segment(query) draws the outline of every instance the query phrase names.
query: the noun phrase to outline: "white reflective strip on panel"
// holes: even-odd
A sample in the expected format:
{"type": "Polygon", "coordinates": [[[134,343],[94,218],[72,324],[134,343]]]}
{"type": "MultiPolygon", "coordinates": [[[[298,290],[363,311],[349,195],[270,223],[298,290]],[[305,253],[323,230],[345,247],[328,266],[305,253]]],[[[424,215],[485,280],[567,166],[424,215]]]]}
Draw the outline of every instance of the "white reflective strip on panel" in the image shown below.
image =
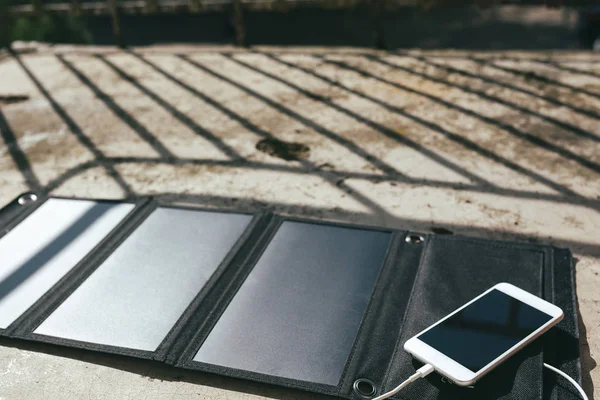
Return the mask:
{"type": "Polygon", "coordinates": [[[251,216],[245,215],[163,208],[158,208],[130,236],[34,333],[99,344],[149,351],[155,350],[240,237],[251,220],[251,216]]]}
{"type": "Polygon", "coordinates": [[[93,249],[133,208],[133,204],[120,204],[79,200],[49,199],[9,233],[0,239],[0,328],[6,328],[31,306],[93,249]]]}

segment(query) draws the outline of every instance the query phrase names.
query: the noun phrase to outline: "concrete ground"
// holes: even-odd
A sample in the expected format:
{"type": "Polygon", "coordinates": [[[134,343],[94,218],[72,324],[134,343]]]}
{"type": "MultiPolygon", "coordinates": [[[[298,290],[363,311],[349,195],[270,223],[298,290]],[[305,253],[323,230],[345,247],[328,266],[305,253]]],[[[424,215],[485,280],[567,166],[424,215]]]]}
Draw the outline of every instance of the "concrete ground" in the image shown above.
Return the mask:
{"type": "MultiPolygon", "coordinates": [[[[346,49],[274,48],[240,51],[230,48],[185,47],[169,46],[122,51],[114,48],[62,47],[28,49],[16,57],[0,53],[0,130],[4,141],[0,146],[0,205],[31,188],[45,188],[57,195],[102,198],[155,194],[166,199],[177,195],[209,206],[250,210],[271,209],[291,214],[424,231],[445,231],[481,237],[547,243],[572,249],[577,259],[577,290],[582,320],[582,354],[585,389],[591,395],[600,389],[600,371],[594,360],[600,358],[600,101],[600,55],[585,53],[502,52],[496,53],[413,51],[391,54],[346,49]]],[[[298,392],[201,374],[182,372],[152,363],[2,340],[0,350],[0,399],[200,399],[315,398],[298,392]]]]}

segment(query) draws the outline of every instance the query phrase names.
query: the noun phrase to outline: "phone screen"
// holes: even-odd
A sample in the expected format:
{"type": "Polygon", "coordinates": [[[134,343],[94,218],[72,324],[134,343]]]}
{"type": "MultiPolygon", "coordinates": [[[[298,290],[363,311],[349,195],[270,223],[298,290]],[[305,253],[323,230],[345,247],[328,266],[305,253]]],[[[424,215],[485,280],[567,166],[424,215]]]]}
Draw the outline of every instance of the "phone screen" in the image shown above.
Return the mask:
{"type": "Polygon", "coordinates": [[[551,316],[520,301],[498,290],[494,289],[449,318],[418,336],[420,340],[452,359],[473,372],[477,372],[520,342],[532,333],[551,320],[551,316]]]}

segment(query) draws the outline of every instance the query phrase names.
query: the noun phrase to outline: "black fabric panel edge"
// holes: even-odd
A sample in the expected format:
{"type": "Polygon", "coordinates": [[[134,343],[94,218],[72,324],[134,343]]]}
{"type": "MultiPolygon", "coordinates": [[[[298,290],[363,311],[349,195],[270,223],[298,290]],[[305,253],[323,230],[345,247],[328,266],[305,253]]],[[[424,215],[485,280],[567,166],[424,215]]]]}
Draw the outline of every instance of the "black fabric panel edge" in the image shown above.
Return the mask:
{"type": "MultiPolygon", "coordinates": [[[[0,335],[13,337],[19,339],[29,340],[114,354],[130,356],[146,359],[158,359],[181,368],[196,370],[287,387],[305,390],[318,393],[334,395],[351,398],[351,394],[346,392],[342,393],[340,389],[345,388],[350,380],[349,376],[343,375],[342,381],[346,378],[345,387],[343,382],[337,387],[260,374],[191,361],[193,357],[202,343],[189,342],[184,351],[174,357],[168,357],[157,352],[151,352],[135,350],[50,337],[29,332],[8,335],[5,329],[4,334],[0,329],[0,335]],[[195,350],[189,350],[195,346],[195,350]]],[[[551,301],[550,296],[554,297],[555,303],[565,310],[565,318],[560,325],[566,325],[567,332],[572,332],[577,338],[579,337],[578,326],[577,306],[574,282],[574,272],[570,250],[552,248],[548,246],[523,243],[516,243],[464,237],[455,237],[458,239],[484,243],[488,245],[495,243],[513,247],[533,249],[553,254],[552,260],[547,260],[556,265],[552,265],[551,272],[544,268],[544,273],[550,273],[552,277],[551,293],[547,293],[549,276],[544,276],[544,297],[551,301]],[[572,311],[568,310],[566,306],[570,307],[572,311]]],[[[256,241],[245,242],[251,249],[247,259],[241,260],[235,277],[239,279],[240,268],[247,269],[246,275],[242,276],[236,289],[231,293],[227,295],[220,294],[219,303],[225,299],[226,303],[215,318],[214,314],[217,308],[205,307],[208,316],[214,319],[207,331],[196,334],[197,338],[204,332],[204,340],[245,279],[279,227],[283,220],[294,220],[302,222],[367,229],[377,229],[377,227],[363,227],[356,225],[321,221],[302,218],[286,218],[275,215],[268,222],[265,231],[256,241]],[[250,260],[251,268],[242,265],[250,260]]],[[[0,211],[0,222],[4,229],[0,233],[0,237],[7,231],[20,223],[48,198],[39,194],[36,202],[26,206],[26,212],[18,212],[12,201],[0,211]]],[[[577,343],[575,360],[567,360],[559,365],[553,364],[573,376],[576,380],[581,381],[581,366],[579,360],[579,344],[577,343]]],[[[566,390],[558,390],[551,388],[553,394],[560,391],[560,395],[553,395],[551,399],[568,400],[577,398],[575,394],[565,395],[566,390]]],[[[365,351],[357,341],[356,357],[354,353],[349,359],[347,370],[352,371],[351,362],[365,351]]],[[[173,349],[181,347],[179,340],[175,340],[173,349]]],[[[34,330],[50,313],[29,330],[34,330]]],[[[206,211],[228,212],[228,210],[211,209],[206,211]]],[[[56,287],[61,283],[62,279],[47,294],[54,292],[56,287]]],[[[104,200],[68,198],[75,200],[87,200],[102,201],[104,200]]],[[[420,262],[413,266],[416,275],[420,262]]],[[[224,266],[223,274],[227,274],[230,268],[224,266]]],[[[76,283],[74,289],[79,286],[87,276],[82,280],[76,283]]],[[[380,277],[374,291],[374,295],[378,290],[380,277]]],[[[115,247],[109,250],[107,256],[120,244],[119,242],[115,247]]],[[[215,282],[215,289],[224,283],[215,282]]],[[[217,280],[227,283],[225,278],[221,277],[217,280]]],[[[131,233],[140,224],[131,227],[131,233]]],[[[185,208],[170,204],[166,205],[178,208],[185,208]]],[[[416,276],[410,284],[414,285],[416,281],[416,276]]],[[[130,213],[121,223],[130,218],[130,213]]],[[[62,303],[63,298],[52,311],[62,303]]],[[[366,324],[366,314],[362,322],[366,324]]],[[[427,243],[420,246],[421,251],[427,243]]],[[[544,355],[546,357],[550,352],[546,351],[544,355]]],[[[192,207],[190,209],[199,210],[199,208],[192,207]]],[[[370,305],[365,312],[369,313],[370,305]]],[[[233,258],[232,265],[237,261],[233,258]]],[[[419,258],[424,253],[420,252],[419,258]]],[[[394,231],[396,235],[400,231],[394,231]]],[[[217,291],[212,289],[211,293],[217,291]]],[[[94,253],[96,249],[89,253],[94,253]]],[[[231,270],[236,270],[232,266],[231,270]]]]}
{"type": "MultiPolygon", "coordinates": [[[[549,374],[548,371],[544,371],[544,378],[543,382],[544,386],[543,400],[557,400],[558,395],[556,390],[557,378],[554,374],[549,374]]],[[[561,305],[556,303],[555,284],[555,261],[554,252],[553,250],[548,275],[548,280],[550,283],[550,290],[544,295],[544,299],[558,306],[562,309],[561,305]]],[[[544,348],[552,349],[556,348],[556,326],[545,335],[544,348]]],[[[546,351],[544,354],[544,362],[554,366],[556,363],[556,358],[554,352],[550,351],[546,351]]],[[[564,318],[568,318],[565,312],[564,318]]]]}
{"type": "MultiPolygon", "coordinates": [[[[372,328],[377,321],[374,318],[374,314],[383,303],[383,299],[385,292],[384,287],[392,276],[390,271],[398,261],[399,249],[401,245],[401,241],[405,236],[404,232],[394,232],[391,237],[383,264],[382,264],[368,303],[366,307],[354,342],[347,361],[339,381],[338,386],[344,393],[349,393],[349,387],[353,386],[347,382],[356,380],[348,376],[355,371],[355,369],[359,362],[358,357],[366,352],[365,345],[370,342],[365,342],[368,328],[372,328]]],[[[366,376],[359,379],[368,379],[366,376]]]]}
{"type": "MultiPolygon", "coordinates": [[[[419,281],[419,277],[422,270],[422,266],[426,261],[429,255],[428,250],[431,245],[438,240],[442,240],[448,242],[466,242],[474,244],[479,244],[483,246],[500,248],[517,249],[539,253],[542,256],[539,271],[539,278],[540,282],[535,295],[542,296],[545,286],[545,272],[548,266],[549,260],[548,256],[552,249],[550,246],[506,241],[475,238],[464,236],[430,235],[425,237],[425,244],[413,284],[409,301],[405,315],[405,317],[415,296],[413,292],[419,281]]],[[[399,382],[390,382],[390,369],[397,361],[397,355],[402,348],[403,342],[403,333],[405,323],[404,320],[396,337],[397,342],[394,353],[391,357],[389,367],[385,375],[382,391],[389,390],[397,385],[399,382]]],[[[539,359],[539,364],[540,384],[538,390],[540,395],[535,398],[541,399],[543,392],[542,369],[542,361],[543,357],[542,346],[540,342],[534,342],[527,350],[520,353],[529,353],[539,359]]],[[[423,363],[413,363],[415,369],[423,363]]],[[[398,399],[403,397],[394,396],[392,399],[398,399]]],[[[430,376],[427,380],[436,379],[430,376]]],[[[487,375],[481,379],[489,379],[487,375]]],[[[450,385],[450,390],[454,387],[450,385]]]]}
{"type": "Polygon", "coordinates": [[[390,233],[400,232],[403,233],[403,231],[396,229],[382,227],[374,225],[361,224],[345,222],[322,220],[306,217],[296,217],[285,215],[275,214],[284,222],[293,222],[313,224],[321,226],[328,226],[341,228],[354,229],[374,231],[390,233]]]}
{"type": "MultiPolygon", "coordinates": [[[[0,239],[6,235],[21,223],[43,204],[48,199],[43,194],[35,192],[24,192],[15,198],[0,209],[0,239]],[[33,193],[38,197],[37,201],[22,206],[19,202],[20,197],[33,193]]],[[[0,328],[0,336],[7,336],[9,326],[6,328],[0,328]]]]}
{"type": "Polygon", "coordinates": [[[273,385],[320,394],[348,398],[348,396],[340,393],[338,386],[333,386],[288,378],[279,377],[227,367],[193,361],[189,361],[186,365],[180,367],[190,370],[195,370],[224,376],[251,381],[273,385]]]}
{"type": "Polygon", "coordinates": [[[164,208],[181,210],[194,211],[209,212],[227,214],[247,215],[249,216],[273,214],[269,212],[244,212],[236,210],[230,209],[223,209],[200,206],[193,205],[187,204],[181,204],[165,201],[161,199],[152,198],[157,204],[157,208],[164,208]]]}
{"type": "Polygon", "coordinates": [[[422,244],[422,248],[418,258],[418,262],[416,267],[415,272],[411,285],[402,320],[398,326],[394,340],[393,351],[390,355],[389,361],[386,365],[385,373],[381,376],[381,385],[377,390],[381,393],[386,391],[390,375],[390,369],[396,358],[396,354],[401,347],[402,331],[407,318],[407,312],[414,295],[414,291],[418,281],[419,273],[421,270],[422,265],[427,255],[427,249],[434,238],[434,236],[427,236],[425,240],[422,244]]]}
{"type": "Polygon", "coordinates": [[[230,261],[210,290],[197,305],[193,312],[190,312],[191,317],[184,322],[185,327],[178,327],[180,334],[172,349],[172,353],[167,355],[164,360],[167,364],[196,370],[193,358],[245,280],[279,228],[283,220],[272,214],[265,214],[257,219],[250,234],[244,244],[230,261]]]}
{"type": "Polygon", "coordinates": [[[155,351],[154,359],[158,361],[169,362],[180,358],[188,345],[189,333],[197,331],[198,325],[206,316],[201,308],[208,299],[212,292],[217,292],[212,296],[217,296],[222,285],[227,282],[227,277],[234,273],[236,269],[243,265],[245,259],[252,250],[256,242],[262,234],[262,230],[267,226],[272,217],[272,213],[261,213],[255,215],[241,235],[209,279],[199,292],[155,351]]]}
{"type": "Polygon", "coordinates": [[[547,253],[549,249],[553,249],[553,247],[549,245],[531,243],[521,242],[514,242],[505,240],[489,239],[474,237],[459,235],[445,235],[433,234],[428,237],[442,239],[446,241],[466,241],[472,243],[479,243],[483,245],[502,248],[511,248],[535,251],[542,253],[547,253]]]}
{"type": "Polygon", "coordinates": [[[12,337],[19,340],[25,340],[39,342],[58,346],[110,354],[117,355],[127,356],[139,359],[149,360],[153,360],[154,352],[142,350],[126,348],[108,345],[87,342],[44,335],[41,334],[29,333],[30,334],[12,337]]]}
{"type": "MultiPolygon", "coordinates": [[[[545,362],[565,372],[581,385],[582,373],[580,358],[580,349],[579,314],[575,288],[575,270],[571,252],[567,249],[554,248],[552,276],[553,282],[553,302],[564,310],[565,317],[550,333],[546,347],[554,350],[545,352],[545,362]]],[[[561,377],[550,371],[545,371],[545,398],[555,400],[575,400],[581,398],[574,389],[561,377]]]]}
{"type": "Polygon", "coordinates": [[[265,227],[245,260],[240,260],[238,268],[243,268],[234,275],[232,270],[232,281],[222,290],[216,289],[218,299],[209,302],[217,304],[212,308],[208,306],[208,300],[203,306],[209,310],[197,314],[196,318],[200,325],[194,338],[190,340],[188,345],[182,353],[178,360],[167,359],[167,363],[186,369],[199,371],[248,380],[316,393],[341,397],[351,398],[350,394],[344,394],[340,392],[340,385],[334,386],[280,377],[211,364],[194,361],[193,358],[202,345],[225,310],[243,284],[266,249],[271,240],[284,222],[296,222],[353,229],[361,229],[388,232],[392,235],[389,242],[385,260],[381,270],[389,260],[394,235],[405,237],[404,232],[397,231],[390,229],[354,224],[349,224],[277,215],[273,215],[272,219],[265,227]],[[207,315],[202,324],[202,315],[207,315]]]}
{"type": "Polygon", "coordinates": [[[106,259],[110,254],[126,240],[129,235],[156,209],[156,203],[149,199],[145,199],[137,202],[134,208],[83,258],[49,290],[35,303],[7,328],[6,335],[25,339],[32,335],[34,330],[72,294],[106,259]]]}
{"type": "MultiPolygon", "coordinates": [[[[349,397],[356,397],[353,391],[354,382],[358,379],[367,379],[374,383],[377,393],[380,388],[392,354],[396,346],[397,337],[410,296],[423,249],[425,243],[408,243],[406,239],[410,233],[397,231],[393,236],[388,252],[388,257],[383,266],[370,303],[366,310],[356,341],[340,383],[340,392],[349,397]]],[[[419,235],[425,238],[427,235],[419,235]]]]}

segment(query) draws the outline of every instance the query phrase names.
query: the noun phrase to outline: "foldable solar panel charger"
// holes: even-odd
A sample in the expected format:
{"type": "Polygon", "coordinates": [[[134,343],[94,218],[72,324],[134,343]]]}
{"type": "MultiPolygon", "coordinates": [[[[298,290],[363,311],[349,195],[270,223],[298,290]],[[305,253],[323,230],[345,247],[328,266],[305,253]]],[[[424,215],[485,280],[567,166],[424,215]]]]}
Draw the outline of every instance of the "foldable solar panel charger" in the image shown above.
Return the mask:
{"type": "Polygon", "coordinates": [[[543,374],[542,362],[549,362],[580,381],[579,338],[571,253],[567,250],[533,244],[509,243],[446,235],[428,235],[395,230],[312,221],[267,213],[248,214],[172,206],[149,198],[127,202],[53,198],[29,192],[0,210],[0,336],[16,338],[161,361],[173,366],[290,387],[352,399],[369,398],[390,389],[413,373],[416,365],[402,349],[404,341],[498,282],[506,281],[559,305],[565,312],[565,319],[552,331],[480,381],[473,389],[457,388],[443,382],[434,374],[412,385],[401,394],[403,399],[576,399],[578,395],[557,385],[555,376],[543,374]]]}

